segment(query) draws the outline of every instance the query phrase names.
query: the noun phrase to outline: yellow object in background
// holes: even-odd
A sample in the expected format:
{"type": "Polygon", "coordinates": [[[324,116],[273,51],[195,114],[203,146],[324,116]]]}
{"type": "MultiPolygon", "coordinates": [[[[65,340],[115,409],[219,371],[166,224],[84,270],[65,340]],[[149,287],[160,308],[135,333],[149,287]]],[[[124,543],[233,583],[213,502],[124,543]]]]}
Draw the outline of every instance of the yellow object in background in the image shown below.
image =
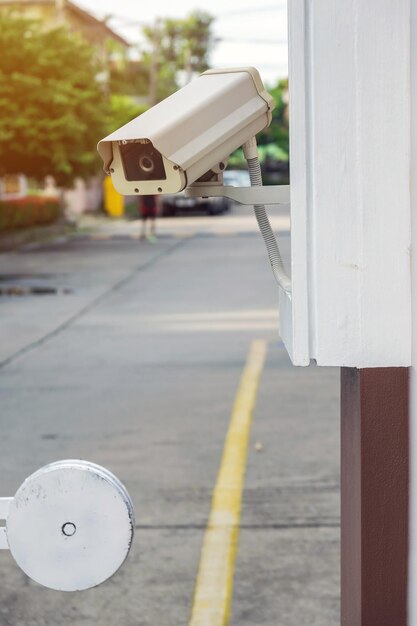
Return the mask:
{"type": "Polygon", "coordinates": [[[110,176],[106,176],[103,183],[104,191],[104,207],[107,214],[112,217],[122,217],[124,214],[124,197],[116,191],[114,187],[110,176]]]}

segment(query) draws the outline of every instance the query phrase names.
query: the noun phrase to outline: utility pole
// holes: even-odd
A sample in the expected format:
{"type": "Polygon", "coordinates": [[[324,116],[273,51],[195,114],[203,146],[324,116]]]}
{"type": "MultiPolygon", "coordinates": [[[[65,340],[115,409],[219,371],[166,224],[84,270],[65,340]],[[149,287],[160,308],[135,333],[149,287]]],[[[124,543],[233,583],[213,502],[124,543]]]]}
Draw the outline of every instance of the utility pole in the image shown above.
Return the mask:
{"type": "Polygon", "coordinates": [[[64,21],[65,1],[66,0],[55,0],[55,8],[56,20],[57,24],[62,24],[64,21]]]}
{"type": "Polygon", "coordinates": [[[160,41],[161,34],[160,31],[160,18],[156,18],[154,26],[153,42],[151,54],[150,76],[149,93],[149,101],[150,107],[157,103],[158,83],[159,57],[160,41]]]}
{"type": "Polygon", "coordinates": [[[192,79],[193,74],[192,59],[190,44],[187,44],[184,55],[184,62],[185,80],[185,84],[188,84],[192,79]]]}

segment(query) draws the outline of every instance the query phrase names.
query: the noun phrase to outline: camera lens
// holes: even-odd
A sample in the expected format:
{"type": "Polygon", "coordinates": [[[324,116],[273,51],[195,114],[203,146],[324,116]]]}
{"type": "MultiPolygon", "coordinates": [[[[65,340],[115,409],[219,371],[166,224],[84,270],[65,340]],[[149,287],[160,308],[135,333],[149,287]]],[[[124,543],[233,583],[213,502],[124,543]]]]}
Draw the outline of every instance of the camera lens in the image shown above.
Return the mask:
{"type": "Polygon", "coordinates": [[[139,166],[143,171],[147,172],[151,172],[153,171],[155,166],[153,161],[150,157],[146,156],[142,156],[139,161],[139,166]]]}
{"type": "Polygon", "coordinates": [[[166,175],[162,155],[156,150],[151,142],[146,140],[140,140],[136,141],[131,141],[124,144],[119,144],[119,148],[121,155],[126,180],[138,182],[150,180],[151,181],[166,180],[166,175]]]}

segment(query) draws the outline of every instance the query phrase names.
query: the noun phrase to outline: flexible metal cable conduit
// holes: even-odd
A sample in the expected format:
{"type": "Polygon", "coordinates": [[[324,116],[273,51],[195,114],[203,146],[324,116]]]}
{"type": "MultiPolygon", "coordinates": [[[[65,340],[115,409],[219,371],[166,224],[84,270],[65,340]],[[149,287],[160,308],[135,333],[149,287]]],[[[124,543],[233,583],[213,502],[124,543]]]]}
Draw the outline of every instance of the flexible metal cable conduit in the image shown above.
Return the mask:
{"type": "MultiPolygon", "coordinates": [[[[291,293],[291,281],[286,272],[277,240],[272,229],[266,210],[265,205],[260,205],[256,204],[254,208],[255,215],[263,238],[266,246],[271,267],[276,280],[281,288],[287,293],[291,293]]],[[[257,148],[256,140],[254,137],[243,146],[245,157],[247,161],[251,186],[262,186],[262,176],[260,163],[257,148]]]]}

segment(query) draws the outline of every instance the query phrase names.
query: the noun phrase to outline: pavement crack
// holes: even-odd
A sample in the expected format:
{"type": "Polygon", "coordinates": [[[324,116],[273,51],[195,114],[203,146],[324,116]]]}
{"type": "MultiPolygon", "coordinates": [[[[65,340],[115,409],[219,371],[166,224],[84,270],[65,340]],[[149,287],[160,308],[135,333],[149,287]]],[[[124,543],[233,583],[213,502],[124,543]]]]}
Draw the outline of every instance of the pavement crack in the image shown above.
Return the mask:
{"type": "MultiPolygon", "coordinates": [[[[340,528],[340,522],[331,521],[313,522],[276,523],[268,524],[239,524],[239,530],[275,530],[298,529],[309,529],[332,528],[340,528]]],[[[135,526],[135,530],[206,530],[208,524],[201,524],[197,523],[195,524],[140,524],[135,526]]]]}
{"type": "Polygon", "coordinates": [[[58,335],[104,300],[110,295],[123,287],[138,274],[148,269],[165,257],[168,256],[190,241],[194,237],[189,237],[177,241],[170,247],[159,252],[152,257],[146,262],[134,267],[134,269],[118,281],[112,285],[102,293],[80,309],[77,312],[55,328],[38,339],[28,344],[0,362],[0,369],[3,369],[20,357],[29,353],[58,335]]]}

